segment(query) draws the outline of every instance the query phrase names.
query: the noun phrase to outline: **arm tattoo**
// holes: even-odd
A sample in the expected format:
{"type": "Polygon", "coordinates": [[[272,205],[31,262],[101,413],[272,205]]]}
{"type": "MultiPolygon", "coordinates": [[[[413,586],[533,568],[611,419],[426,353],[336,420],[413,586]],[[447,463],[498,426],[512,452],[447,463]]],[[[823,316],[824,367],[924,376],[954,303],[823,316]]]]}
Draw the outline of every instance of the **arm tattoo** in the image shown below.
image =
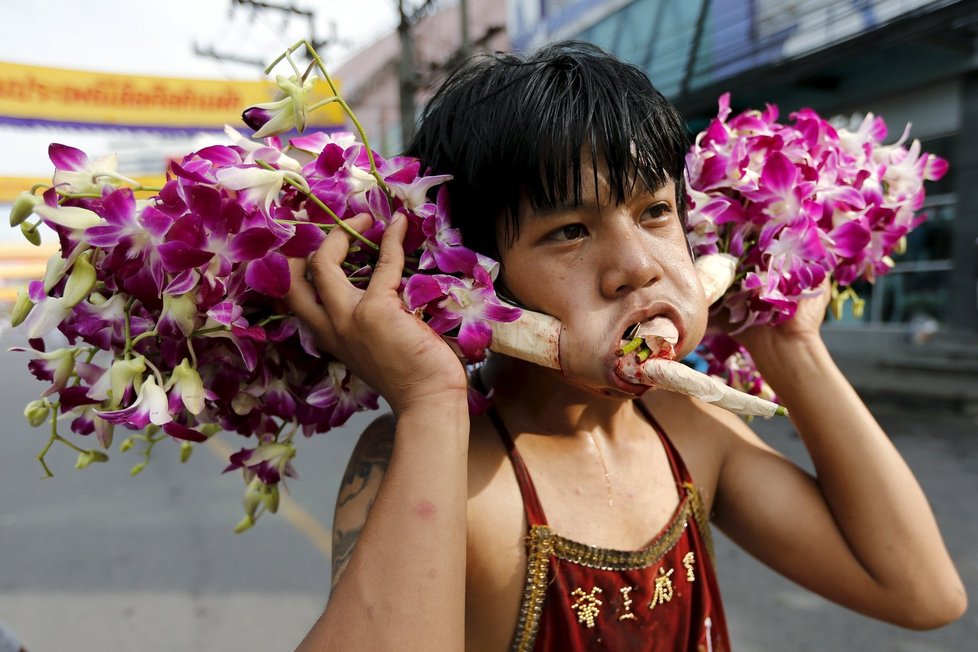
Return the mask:
{"type": "Polygon", "coordinates": [[[387,470],[392,452],[393,444],[393,439],[389,437],[371,437],[361,454],[351,461],[347,468],[342,483],[337,508],[341,507],[357,497],[366,487],[370,476],[376,471],[383,475],[387,470]]]}
{"type": "MultiPolygon", "coordinates": [[[[374,474],[382,478],[388,467],[393,447],[393,440],[392,436],[366,436],[359,450],[351,460],[343,477],[337,501],[336,511],[357,498],[367,489],[374,474]]],[[[347,530],[341,529],[334,524],[332,542],[333,556],[331,589],[335,589],[338,580],[349,560],[373,503],[373,497],[371,496],[359,525],[347,530]]]]}

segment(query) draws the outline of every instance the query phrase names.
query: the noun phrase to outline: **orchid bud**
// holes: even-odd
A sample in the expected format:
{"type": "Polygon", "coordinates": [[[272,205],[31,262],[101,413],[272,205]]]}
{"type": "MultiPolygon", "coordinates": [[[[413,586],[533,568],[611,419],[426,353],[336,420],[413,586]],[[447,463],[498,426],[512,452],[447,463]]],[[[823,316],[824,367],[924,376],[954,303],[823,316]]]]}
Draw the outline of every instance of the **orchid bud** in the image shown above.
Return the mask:
{"type": "Polygon", "coordinates": [[[864,312],[865,304],[865,300],[854,295],[853,298],[853,306],[852,308],[854,317],[857,319],[862,319],[864,312]]]}
{"type": "Polygon", "coordinates": [[[125,452],[132,448],[136,444],[133,436],[128,437],[121,443],[119,448],[120,452],[125,452]]]}
{"type": "Polygon", "coordinates": [[[103,448],[108,449],[112,444],[114,432],[114,424],[106,421],[96,415],[93,418],[93,419],[96,436],[103,448]]]}
{"type": "Polygon", "coordinates": [[[210,438],[219,432],[221,428],[219,424],[209,423],[198,427],[197,430],[206,437],[210,438]]]}
{"type": "Polygon", "coordinates": [[[42,198],[26,191],[21,193],[14,202],[11,209],[9,217],[10,221],[10,226],[13,227],[20,225],[34,212],[34,207],[42,203],[42,198]]]}
{"type": "Polygon", "coordinates": [[[67,281],[63,295],[67,307],[73,307],[88,297],[95,285],[97,279],[95,267],[90,262],[90,252],[86,252],[77,258],[73,265],[67,281]]]}
{"type": "Polygon", "coordinates": [[[11,312],[10,318],[11,322],[11,326],[15,327],[21,324],[31,311],[35,304],[30,298],[27,286],[22,286],[17,288],[17,297],[11,312]]]}
{"type": "Polygon", "coordinates": [[[272,513],[276,513],[279,505],[279,500],[280,496],[278,486],[276,485],[263,485],[262,500],[267,510],[272,513]]]}
{"type": "Polygon", "coordinates": [[[107,462],[109,458],[108,455],[101,451],[93,450],[86,450],[79,453],[75,467],[77,469],[83,469],[96,462],[101,463],[107,462]]]}
{"type": "Polygon", "coordinates": [[[894,247],[894,251],[897,255],[901,255],[905,253],[907,249],[907,238],[904,234],[897,242],[894,247]]]}
{"type": "Polygon", "coordinates": [[[236,533],[241,533],[249,529],[254,525],[255,521],[251,515],[247,515],[235,526],[234,531],[236,533]]]}
{"type": "Polygon", "coordinates": [[[30,223],[25,221],[20,224],[22,234],[32,245],[39,246],[41,243],[41,239],[40,234],[37,230],[36,225],[30,223]]]}
{"type": "Polygon", "coordinates": [[[146,466],[146,462],[140,462],[133,466],[130,471],[130,475],[134,477],[143,471],[146,466]]]}
{"type": "Polygon", "coordinates": [[[186,463],[190,458],[193,451],[193,446],[191,442],[185,441],[181,443],[180,455],[180,459],[181,463],[186,463]]]}
{"type": "Polygon", "coordinates": [[[29,402],[24,410],[24,414],[31,426],[37,427],[45,423],[50,413],[50,403],[44,399],[39,399],[29,402]]]}
{"type": "Polygon", "coordinates": [[[258,507],[264,500],[263,489],[264,485],[256,475],[250,481],[245,491],[243,498],[243,505],[246,514],[253,516],[258,507]]]}

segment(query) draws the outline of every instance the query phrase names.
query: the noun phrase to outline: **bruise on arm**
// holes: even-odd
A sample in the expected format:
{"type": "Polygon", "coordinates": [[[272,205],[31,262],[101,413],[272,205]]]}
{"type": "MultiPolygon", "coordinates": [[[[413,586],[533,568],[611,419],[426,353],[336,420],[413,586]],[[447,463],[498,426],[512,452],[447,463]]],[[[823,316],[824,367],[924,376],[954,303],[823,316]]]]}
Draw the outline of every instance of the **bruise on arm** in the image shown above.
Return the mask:
{"type": "Polygon", "coordinates": [[[392,415],[385,415],[374,421],[362,434],[351,456],[338,492],[334,514],[332,541],[332,570],[331,591],[335,588],[348,563],[356,543],[360,535],[389,464],[393,448],[395,423],[392,415]]]}

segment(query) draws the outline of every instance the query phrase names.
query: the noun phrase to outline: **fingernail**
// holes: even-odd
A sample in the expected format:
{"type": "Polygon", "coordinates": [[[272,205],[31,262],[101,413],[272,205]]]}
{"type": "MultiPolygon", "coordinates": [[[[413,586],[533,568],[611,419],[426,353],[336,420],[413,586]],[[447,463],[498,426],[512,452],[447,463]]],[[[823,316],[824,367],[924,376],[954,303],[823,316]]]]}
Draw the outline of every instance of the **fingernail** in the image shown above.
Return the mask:
{"type": "Polygon", "coordinates": [[[390,224],[392,226],[402,220],[404,217],[403,213],[399,212],[395,212],[393,216],[390,224]]]}

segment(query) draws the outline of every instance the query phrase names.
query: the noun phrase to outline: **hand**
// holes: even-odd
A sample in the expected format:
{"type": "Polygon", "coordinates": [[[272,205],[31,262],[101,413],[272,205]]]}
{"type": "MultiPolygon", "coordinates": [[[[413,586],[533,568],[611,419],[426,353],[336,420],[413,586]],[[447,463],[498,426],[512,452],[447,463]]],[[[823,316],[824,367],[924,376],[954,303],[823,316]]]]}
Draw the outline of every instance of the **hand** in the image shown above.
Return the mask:
{"type": "Polygon", "coordinates": [[[826,309],[831,298],[831,284],[827,278],[812,294],[799,302],[797,310],[791,319],[776,326],[762,325],[752,326],[733,337],[749,350],[754,358],[787,344],[820,341],[820,328],[824,320],[826,309]]]}
{"type": "MultiPolygon", "coordinates": [[[[466,383],[464,368],[449,346],[437,334],[406,308],[398,294],[404,264],[403,239],[407,229],[407,220],[396,216],[382,238],[379,259],[366,290],[357,289],[347,279],[340,265],[347,255],[352,239],[342,228],[334,228],[308,262],[313,284],[306,280],[307,261],[290,258],[291,286],[285,300],[286,305],[315,332],[320,346],[347,365],[352,371],[386,399],[396,414],[422,401],[442,395],[460,393],[464,401],[466,383]]],[[[371,224],[370,216],[360,215],[346,222],[361,232],[371,224]]]]}

